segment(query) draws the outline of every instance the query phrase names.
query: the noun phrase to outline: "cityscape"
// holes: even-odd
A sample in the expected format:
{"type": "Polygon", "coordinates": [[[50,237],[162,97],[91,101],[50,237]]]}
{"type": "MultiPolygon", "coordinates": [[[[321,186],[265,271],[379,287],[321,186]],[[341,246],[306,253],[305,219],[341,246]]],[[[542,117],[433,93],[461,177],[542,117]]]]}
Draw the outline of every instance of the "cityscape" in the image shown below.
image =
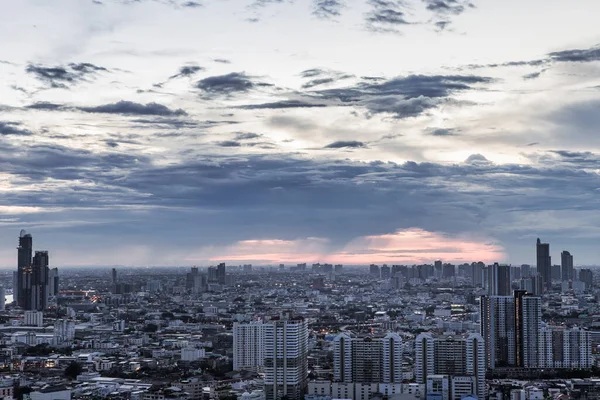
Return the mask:
{"type": "Polygon", "coordinates": [[[0,400],[600,400],[600,0],[0,0],[0,400]]]}
{"type": "Polygon", "coordinates": [[[322,263],[269,266],[229,265],[153,268],[52,268],[51,250],[35,251],[34,235],[21,229],[15,256],[16,269],[4,277],[4,287],[0,288],[1,331],[0,364],[0,392],[4,398],[59,399],[129,399],[140,400],[183,399],[295,400],[368,399],[432,400],[590,398],[600,395],[600,380],[594,378],[600,362],[600,312],[597,300],[597,272],[575,266],[574,255],[562,250],[559,264],[552,264],[550,245],[539,240],[531,248],[537,259],[536,265],[465,263],[457,265],[436,260],[429,264],[358,266],[322,263]]]}

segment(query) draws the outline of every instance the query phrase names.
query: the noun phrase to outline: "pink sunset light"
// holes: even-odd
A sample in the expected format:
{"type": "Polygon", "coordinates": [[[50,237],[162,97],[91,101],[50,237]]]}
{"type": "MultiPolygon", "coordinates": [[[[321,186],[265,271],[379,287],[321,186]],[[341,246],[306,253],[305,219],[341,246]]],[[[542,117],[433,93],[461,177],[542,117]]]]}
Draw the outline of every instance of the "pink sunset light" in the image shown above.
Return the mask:
{"type": "Polygon", "coordinates": [[[478,261],[489,263],[503,260],[505,256],[503,247],[488,240],[464,235],[452,236],[412,228],[388,234],[358,237],[341,248],[333,249],[329,240],[322,238],[309,238],[294,240],[251,240],[241,241],[224,248],[209,258],[210,261],[246,262],[270,264],[304,262],[320,262],[350,264],[391,263],[402,264],[412,264],[429,263],[437,259],[458,263],[478,261]]]}

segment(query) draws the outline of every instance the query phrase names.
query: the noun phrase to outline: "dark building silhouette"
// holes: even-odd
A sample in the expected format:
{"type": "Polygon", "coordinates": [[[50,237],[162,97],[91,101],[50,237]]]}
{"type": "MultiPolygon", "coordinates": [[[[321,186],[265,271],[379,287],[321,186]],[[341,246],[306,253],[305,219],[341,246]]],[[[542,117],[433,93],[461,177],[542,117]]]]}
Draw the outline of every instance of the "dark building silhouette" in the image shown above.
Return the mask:
{"type": "Polygon", "coordinates": [[[592,270],[588,269],[582,269],[580,270],[579,271],[579,279],[580,281],[585,283],[585,286],[586,290],[592,289],[591,288],[593,284],[593,274],[592,270]]]}
{"type": "Polygon", "coordinates": [[[489,267],[488,276],[488,295],[511,296],[511,267],[508,265],[501,265],[496,263],[489,267]]]}
{"type": "Polygon", "coordinates": [[[217,267],[217,279],[218,283],[222,285],[226,284],[226,267],[225,263],[220,263],[217,267]]]}
{"type": "Polygon", "coordinates": [[[42,311],[47,307],[48,303],[49,267],[49,256],[47,251],[36,251],[34,257],[33,257],[30,301],[31,301],[29,309],[42,311]]]}
{"type": "Polygon", "coordinates": [[[198,268],[195,266],[193,266],[186,276],[186,289],[192,289],[194,286],[196,278],[198,275],[198,268]]]}
{"type": "Polygon", "coordinates": [[[17,306],[27,309],[30,309],[31,288],[32,262],[32,255],[33,251],[32,236],[24,231],[26,230],[21,230],[19,238],[18,255],[17,284],[18,289],[17,306]]]}
{"type": "Polygon", "coordinates": [[[568,281],[573,279],[573,257],[570,252],[565,250],[561,254],[561,277],[562,281],[568,281]]]}
{"type": "Polygon", "coordinates": [[[548,243],[542,243],[538,237],[536,246],[537,260],[537,270],[542,280],[542,284],[544,291],[548,291],[551,287],[552,281],[552,269],[550,252],[550,248],[548,243]]]}
{"type": "Polygon", "coordinates": [[[117,283],[117,272],[116,268],[112,268],[112,275],[111,273],[112,283],[113,285],[117,283]]]}

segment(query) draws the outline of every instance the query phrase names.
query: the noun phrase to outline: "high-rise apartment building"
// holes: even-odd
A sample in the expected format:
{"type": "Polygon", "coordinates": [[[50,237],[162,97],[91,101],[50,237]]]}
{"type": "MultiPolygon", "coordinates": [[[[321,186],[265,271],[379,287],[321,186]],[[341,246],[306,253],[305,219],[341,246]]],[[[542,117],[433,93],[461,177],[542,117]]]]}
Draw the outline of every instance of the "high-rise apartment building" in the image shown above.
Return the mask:
{"type": "Polygon", "coordinates": [[[508,265],[502,265],[495,263],[489,267],[488,276],[488,295],[510,296],[512,292],[511,289],[511,267],[508,265]]]}
{"type": "Polygon", "coordinates": [[[541,278],[544,291],[548,291],[551,287],[552,281],[552,269],[550,252],[550,248],[548,243],[541,243],[541,241],[538,237],[536,247],[537,271],[541,278]]]}
{"type": "Polygon", "coordinates": [[[514,366],[516,362],[515,333],[515,299],[511,296],[483,296],[481,299],[481,334],[485,341],[485,349],[487,364],[488,368],[492,368],[510,366],[514,366]]]}
{"type": "Polygon", "coordinates": [[[266,322],[264,343],[265,347],[264,354],[264,380],[266,400],[280,400],[284,397],[289,400],[303,400],[308,378],[308,362],[307,357],[308,347],[308,328],[307,321],[302,317],[293,317],[289,315],[285,315],[266,322]]]}
{"type": "Polygon", "coordinates": [[[265,336],[265,332],[266,324],[261,321],[255,321],[248,323],[234,323],[233,328],[233,370],[245,370],[258,371],[262,372],[264,364],[265,336]]]}
{"type": "Polygon", "coordinates": [[[335,382],[358,383],[402,383],[402,340],[400,336],[394,333],[389,333],[383,337],[351,337],[348,333],[343,333],[334,338],[334,378],[335,382]]]}
{"type": "Polygon", "coordinates": [[[561,252],[561,277],[562,281],[569,281],[573,279],[573,257],[570,252],[565,250],[566,251],[561,252]]]}
{"type": "Polygon", "coordinates": [[[447,393],[451,393],[453,379],[457,379],[456,383],[457,393],[471,392],[467,394],[474,394],[479,398],[485,398],[485,381],[486,363],[484,337],[474,333],[462,336],[447,335],[435,337],[429,333],[424,333],[417,336],[415,343],[415,376],[417,383],[426,384],[428,394],[437,392],[434,386],[429,387],[432,380],[439,380],[440,375],[446,377],[448,384],[447,393]],[[471,391],[465,387],[471,384],[471,391]]]}
{"type": "Polygon", "coordinates": [[[544,327],[540,329],[539,340],[540,352],[539,367],[557,369],[563,368],[574,369],[584,369],[591,368],[593,363],[592,352],[592,344],[589,332],[580,328],[550,327],[544,327]]]}
{"type": "Polygon", "coordinates": [[[482,296],[481,301],[481,333],[485,341],[486,364],[488,368],[517,367],[536,368],[538,360],[538,333],[541,326],[541,298],[530,294],[523,290],[516,290],[513,296],[482,296]]]}

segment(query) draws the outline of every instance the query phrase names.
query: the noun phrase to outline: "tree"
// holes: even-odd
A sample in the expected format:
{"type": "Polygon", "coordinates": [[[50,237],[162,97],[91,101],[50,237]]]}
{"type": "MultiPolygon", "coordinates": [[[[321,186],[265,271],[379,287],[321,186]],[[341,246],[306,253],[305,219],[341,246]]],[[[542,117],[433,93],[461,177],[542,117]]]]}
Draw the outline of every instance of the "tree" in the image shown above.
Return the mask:
{"type": "Polygon", "coordinates": [[[64,372],[64,376],[72,380],[76,379],[77,376],[80,375],[83,369],[81,365],[77,362],[73,361],[67,367],[64,372]]]}

